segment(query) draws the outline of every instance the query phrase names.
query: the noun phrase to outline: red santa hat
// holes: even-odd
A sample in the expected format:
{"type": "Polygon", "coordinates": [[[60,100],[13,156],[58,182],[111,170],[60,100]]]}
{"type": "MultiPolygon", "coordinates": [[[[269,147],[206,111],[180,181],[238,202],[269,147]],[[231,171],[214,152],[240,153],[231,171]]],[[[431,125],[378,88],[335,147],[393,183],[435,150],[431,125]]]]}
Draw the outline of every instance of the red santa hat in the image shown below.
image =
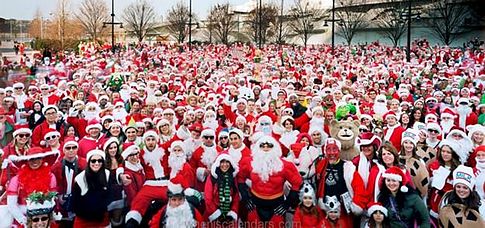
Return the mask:
{"type": "Polygon", "coordinates": [[[441,118],[442,119],[446,117],[448,117],[454,119],[456,118],[456,112],[454,112],[451,108],[445,107],[443,111],[442,111],[440,116],[441,118]]]}
{"type": "Polygon", "coordinates": [[[74,146],[78,147],[79,146],[78,143],[74,137],[66,137],[64,141],[63,148],[63,150],[67,148],[66,147],[70,146],[74,146]]]}
{"type": "Polygon", "coordinates": [[[380,148],[382,141],[378,136],[371,132],[365,132],[361,134],[360,134],[356,141],[357,146],[364,146],[371,145],[375,147],[376,149],[380,148]]]}
{"type": "Polygon", "coordinates": [[[467,166],[461,165],[459,165],[453,172],[453,186],[454,188],[456,184],[463,184],[467,186],[470,190],[473,190],[475,186],[476,177],[474,173],[472,168],[467,166]]]}
{"type": "Polygon", "coordinates": [[[90,161],[91,157],[95,155],[99,155],[104,161],[106,156],[104,151],[97,149],[93,149],[95,150],[92,150],[87,153],[86,160],[89,161],[90,161]]]}
{"type": "Polygon", "coordinates": [[[47,141],[48,140],[52,138],[53,137],[60,137],[60,133],[56,130],[51,128],[49,128],[46,132],[43,139],[47,141]]]}
{"type": "Polygon", "coordinates": [[[129,156],[134,154],[139,153],[139,147],[137,146],[133,143],[127,143],[123,145],[123,151],[121,155],[125,161],[129,156]]]}
{"type": "Polygon", "coordinates": [[[19,125],[17,125],[16,128],[17,128],[13,133],[13,135],[14,139],[17,135],[22,134],[28,134],[30,136],[32,135],[32,131],[28,128],[23,127],[19,125]]]}
{"type": "Polygon", "coordinates": [[[11,155],[8,157],[9,161],[13,162],[17,167],[22,167],[22,166],[27,164],[29,160],[35,159],[42,158],[44,163],[47,163],[48,166],[53,165],[57,158],[59,154],[57,151],[53,151],[45,152],[43,148],[39,147],[33,147],[28,150],[27,151],[25,155],[18,156],[16,155],[11,155]]]}
{"type": "Polygon", "coordinates": [[[379,211],[387,217],[388,216],[388,212],[386,208],[382,206],[382,204],[378,202],[373,202],[369,207],[368,211],[368,216],[370,217],[377,211],[379,211]]]}
{"type": "Polygon", "coordinates": [[[157,142],[158,144],[159,138],[159,137],[157,133],[153,130],[148,130],[150,131],[146,131],[143,135],[143,141],[144,141],[149,137],[153,137],[157,142]]]}
{"type": "Polygon", "coordinates": [[[181,148],[184,153],[185,153],[185,143],[184,145],[183,141],[177,140],[173,142],[172,143],[169,150],[170,150],[171,153],[175,147],[177,147],[181,148]]]}
{"type": "Polygon", "coordinates": [[[108,148],[110,144],[115,143],[116,143],[118,147],[120,143],[119,141],[116,137],[112,137],[108,139],[103,145],[103,150],[106,151],[107,151],[108,148]]]}
{"type": "Polygon", "coordinates": [[[203,128],[203,126],[199,123],[195,123],[193,124],[189,127],[189,131],[191,131],[202,132],[203,128]]]}
{"type": "Polygon", "coordinates": [[[404,173],[400,168],[396,166],[391,166],[393,167],[389,167],[382,175],[383,178],[389,179],[401,182],[402,184],[401,188],[400,189],[401,192],[407,192],[408,190],[407,186],[408,181],[404,173]]]}
{"type": "Polygon", "coordinates": [[[216,158],[212,166],[211,167],[211,175],[215,178],[219,177],[218,176],[216,171],[219,166],[220,168],[220,162],[224,160],[229,162],[234,170],[233,175],[234,178],[237,174],[239,170],[239,167],[237,162],[235,162],[233,158],[228,153],[224,152],[221,152],[216,158]]]}
{"type": "Polygon", "coordinates": [[[178,196],[184,197],[184,189],[181,184],[175,184],[171,182],[169,182],[168,185],[168,189],[167,194],[169,198],[173,197],[178,196]]]}
{"type": "Polygon", "coordinates": [[[45,106],[42,110],[42,112],[45,116],[46,114],[46,112],[51,109],[54,109],[56,113],[59,111],[57,106],[53,105],[49,105],[45,106]]]}
{"type": "Polygon", "coordinates": [[[95,128],[99,129],[101,131],[103,128],[101,124],[100,124],[98,120],[94,119],[93,119],[89,121],[87,127],[86,125],[85,131],[88,132],[92,129],[95,128]]]}
{"type": "Polygon", "coordinates": [[[389,117],[393,117],[397,119],[398,119],[396,114],[395,112],[391,110],[384,114],[383,119],[386,120],[388,116],[389,117]]]}

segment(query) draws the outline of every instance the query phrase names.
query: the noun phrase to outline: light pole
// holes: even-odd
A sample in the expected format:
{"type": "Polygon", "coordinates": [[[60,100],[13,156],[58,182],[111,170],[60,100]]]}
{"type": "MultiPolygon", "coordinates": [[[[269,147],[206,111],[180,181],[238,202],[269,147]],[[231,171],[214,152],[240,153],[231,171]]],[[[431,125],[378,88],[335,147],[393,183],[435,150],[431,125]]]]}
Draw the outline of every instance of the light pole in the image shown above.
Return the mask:
{"type": "Polygon", "coordinates": [[[332,13],[331,20],[325,20],[325,22],[324,27],[328,27],[328,26],[327,22],[331,22],[332,24],[331,44],[331,51],[332,55],[334,54],[335,42],[335,22],[339,22],[342,20],[340,19],[335,19],[335,0],[333,0],[332,3],[332,13]]]}
{"type": "Polygon", "coordinates": [[[192,28],[192,0],[189,0],[189,48],[191,51],[192,45],[192,30],[191,32],[192,28]]]}
{"type": "Polygon", "coordinates": [[[281,41],[283,40],[282,37],[283,20],[284,6],[284,0],[281,0],[280,18],[279,29],[279,40],[280,44],[284,43],[281,41]]]}
{"type": "Polygon", "coordinates": [[[411,50],[411,27],[412,19],[415,18],[419,20],[420,18],[420,14],[419,12],[415,13],[412,13],[412,4],[411,0],[408,1],[407,13],[402,13],[401,16],[401,20],[406,20],[407,24],[407,37],[406,56],[406,61],[409,62],[410,62],[411,58],[410,54],[411,50]]]}
{"type": "Polygon", "coordinates": [[[111,22],[103,22],[103,27],[106,27],[106,25],[111,25],[111,35],[112,53],[114,54],[116,49],[115,48],[115,41],[114,26],[116,25],[120,25],[120,28],[123,28],[123,23],[119,22],[115,22],[114,4],[114,0],[112,0],[112,5],[111,20],[112,18],[111,22]]]}

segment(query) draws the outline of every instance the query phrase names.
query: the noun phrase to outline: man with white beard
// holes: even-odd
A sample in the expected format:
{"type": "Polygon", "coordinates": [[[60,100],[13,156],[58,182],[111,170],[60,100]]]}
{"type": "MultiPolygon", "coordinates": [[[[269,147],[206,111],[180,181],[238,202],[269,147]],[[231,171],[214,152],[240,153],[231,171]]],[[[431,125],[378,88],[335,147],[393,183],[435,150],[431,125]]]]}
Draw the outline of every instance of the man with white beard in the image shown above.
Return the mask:
{"type": "Polygon", "coordinates": [[[460,98],[457,103],[457,108],[456,108],[459,118],[459,124],[458,126],[463,129],[467,128],[466,127],[466,126],[473,125],[478,123],[478,118],[477,116],[472,110],[469,106],[469,99],[467,98],[460,98]]]}
{"type": "Polygon", "coordinates": [[[88,102],[85,107],[85,109],[83,112],[84,117],[88,122],[94,119],[99,119],[100,108],[98,104],[94,102],[88,102]]]}
{"type": "Polygon", "coordinates": [[[386,97],[383,95],[377,95],[373,106],[373,110],[376,115],[380,117],[383,117],[388,111],[386,100],[386,97]]]}
{"type": "Polygon", "coordinates": [[[128,114],[124,106],[124,103],[120,101],[116,102],[115,106],[112,112],[112,114],[115,120],[118,121],[122,122],[122,123],[126,122],[126,116],[128,116],[128,114]]]}
{"type": "Polygon", "coordinates": [[[219,128],[219,124],[217,120],[216,119],[216,114],[215,112],[211,110],[207,110],[204,115],[203,127],[205,128],[209,128],[215,131],[219,128]]]}
{"type": "Polygon", "coordinates": [[[294,164],[281,158],[282,151],[278,142],[272,136],[263,136],[258,140],[253,148],[252,157],[243,158],[240,172],[237,178],[239,189],[241,194],[242,204],[246,206],[248,211],[248,222],[256,224],[265,223],[272,227],[284,227],[284,217],[288,209],[295,206],[298,202],[298,193],[303,181],[294,164]],[[285,196],[285,182],[289,182],[290,189],[289,194],[285,196]],[[251,181],[251,188],[246,183],[247,179],[251,181]]]}
{"type": "Polygon", "coordinates": [[[448,134],[455,125],[455,123],[456,113],[451,109],[446,107],[442,112],[440,116],[440,120],[441,120],[440,124],[442,128],[443,132],[444,135],[448,134]]]}
{"type": "Polygon", "coordinates": [[[448,135],[446,137],[447,140],[450,140],[460,145],[461,150],[457,151],[456,152],[459,157],[462,164],[465,164],[468,160],[468,158],[473,151],[473,144],[472,140],[468,137],[462,129],[458,128],[454,128],[454,129],[450,131],[448,135]]]}
{"type": "Polygon", "coordinates": [[[187,158],[189,161],[193,153],[202,143],[201,139],[202,125],[199,123],[194,123],[196,124],[192,124],[189,128],[190,134],[191,136],[183,141],[184,145],[185,153],[187,156],[187,158]]]}
{"type": "Polygon", "coordinates": [[[168,183],[180,184],[185,189],[185,195],[193,195],[195,191],[189,187],[194,183],[195,179],[194,172],[190,165],[186,161],[185,148],[182,141],[174,141],[169,148],[170,154],[166,153],[163,149],[158,146],[158,135],[153,131],[148,131],[143,135],[145,146],[141,151],[140,158],[145,174],[146,180],[143,186],[132,201],[131,210],[126,215],[126,227],[139,227],[143,217],[152,201],[158,199],[165,203],[168,201],[168,183]]]}
{"type": "Polygon", "coordinates": [[[150,223],[150,227],[180,228],[198,227],[197,224],[202,222],[203,218],[199,211],[195,208],[188,202],[184,193],[183,188],[180,184],[176,184],[168,183],[168,204],[159,211],[153,218],[150,223]]]}

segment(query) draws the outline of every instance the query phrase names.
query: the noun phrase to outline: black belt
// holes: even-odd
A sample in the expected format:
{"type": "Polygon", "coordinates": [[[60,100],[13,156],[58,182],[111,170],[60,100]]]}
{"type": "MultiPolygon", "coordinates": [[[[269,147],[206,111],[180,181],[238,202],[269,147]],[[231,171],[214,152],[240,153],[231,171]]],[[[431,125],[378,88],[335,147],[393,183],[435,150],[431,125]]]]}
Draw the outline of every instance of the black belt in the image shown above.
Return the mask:
{"type": "Polygon", "coordinates": [[[162,177],[160,178],[156,178],[146,179],[149,180],[156,181],[165,180],[169,180],[169,178],[167,177],[162,177]]]}

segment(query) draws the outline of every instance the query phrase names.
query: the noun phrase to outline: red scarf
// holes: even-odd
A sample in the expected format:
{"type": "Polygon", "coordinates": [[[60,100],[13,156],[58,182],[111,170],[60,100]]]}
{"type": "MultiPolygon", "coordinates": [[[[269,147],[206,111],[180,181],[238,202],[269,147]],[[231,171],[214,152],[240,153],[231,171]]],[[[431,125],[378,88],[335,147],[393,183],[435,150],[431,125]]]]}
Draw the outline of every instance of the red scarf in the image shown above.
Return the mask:
{"type": "Polygon", "coordinates": [[[33,170],[27,165],[22,166],[18,173],[19,177],[19,183],[22,187],[24,192],[28,195],[34,191],[38,192],[42,192],[47,193],[50,189],[50,184],[51,180],[50,171],[50,167],[44,163],[40,168],[33,170]]]}

